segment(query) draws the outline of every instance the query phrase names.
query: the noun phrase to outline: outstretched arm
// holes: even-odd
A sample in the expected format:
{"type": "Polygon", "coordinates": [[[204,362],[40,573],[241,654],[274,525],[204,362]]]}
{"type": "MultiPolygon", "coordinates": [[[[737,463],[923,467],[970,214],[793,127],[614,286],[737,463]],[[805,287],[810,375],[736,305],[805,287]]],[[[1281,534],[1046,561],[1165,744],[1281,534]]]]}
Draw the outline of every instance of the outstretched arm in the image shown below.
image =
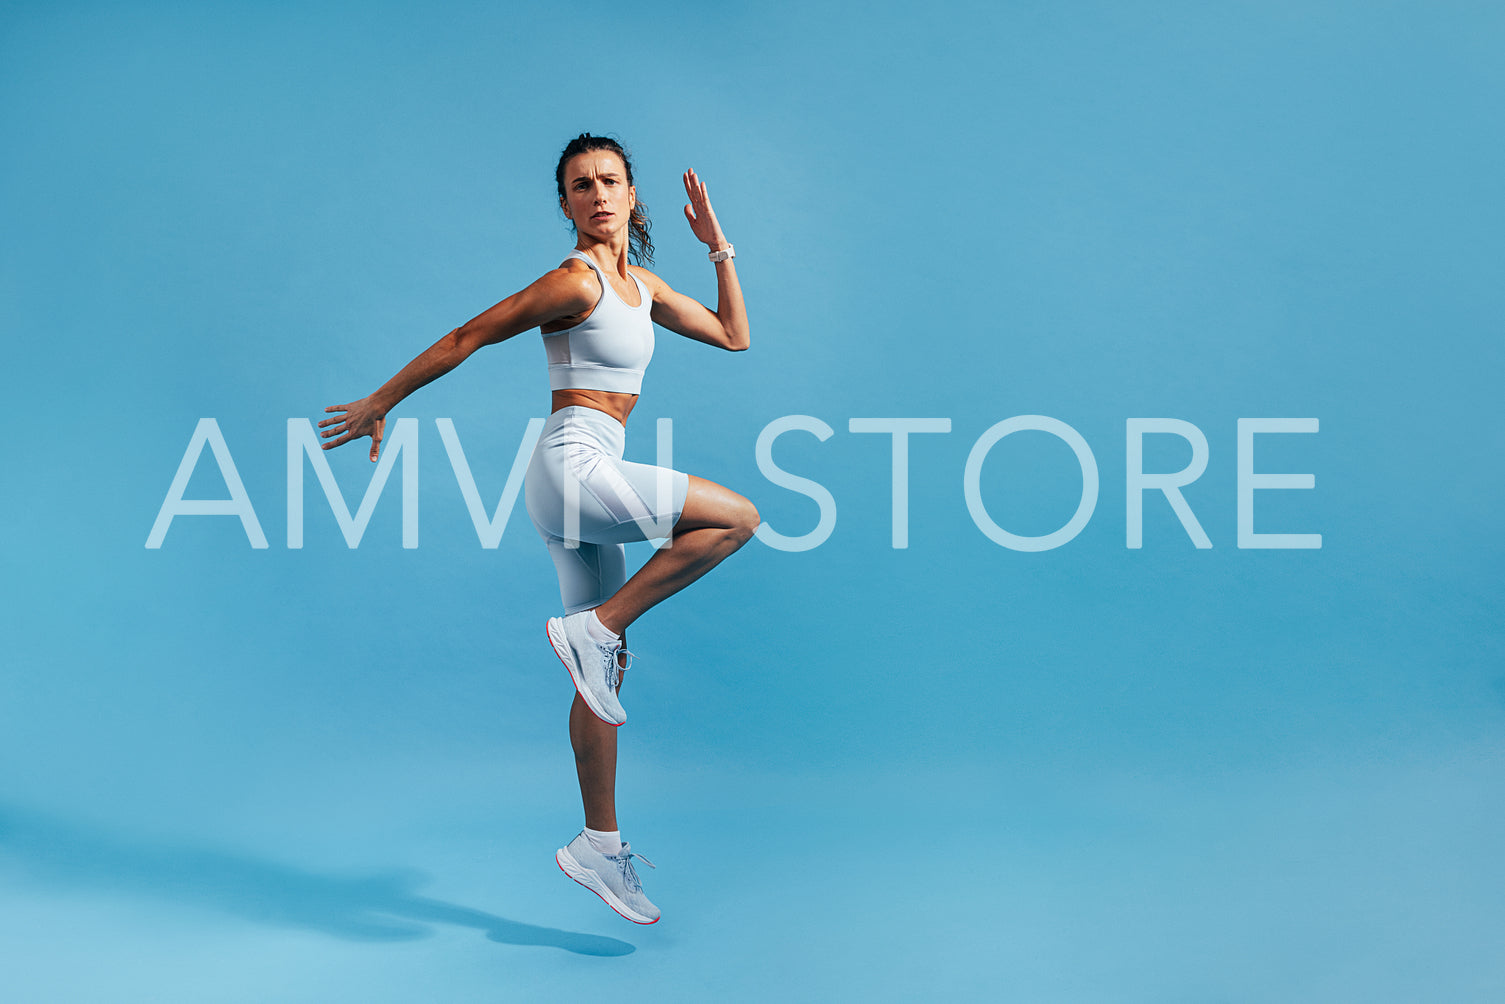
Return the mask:
{"type": "MultiPolygon", "coordinates": [[[[748,349],[750,333],[744,302],[732,258],[725,258],[715,264],[718,286],[717,308],[714,312],[690,297],[678,293],[657,277],[651,277],[654,296],[652,319],[671,331],[730,350],[737,351],[748,349]]],[[[714,252],[731,247],[719,225],[703,183],[691,169],[684,174],[684,182],[689,202],[683,209],[695,237],[714,252]]]]}
{"type": "Polygon", "coordinates": [[[499,342],[549,321],[589,309],[600,293],[593,274],[561,269],[549,273],[525,289],[504,300],[438,340],[373,393],[357,401],[325,408],[332,416],[319,423],[325,451],[365,436],[371,436],[370,460],[377,461],[387,413],[412,392],[452,370],[482,346],[499,342]]]}

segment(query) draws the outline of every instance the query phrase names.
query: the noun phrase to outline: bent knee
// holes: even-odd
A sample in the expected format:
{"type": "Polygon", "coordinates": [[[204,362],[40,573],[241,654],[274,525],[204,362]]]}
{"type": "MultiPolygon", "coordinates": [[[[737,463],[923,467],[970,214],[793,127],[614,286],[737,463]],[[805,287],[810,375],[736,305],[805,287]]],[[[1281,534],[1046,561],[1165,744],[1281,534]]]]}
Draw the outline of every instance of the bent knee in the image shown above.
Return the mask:
{"type": "Polygon", "coordinates": [[[741,543],[746,543],[754,534],[761,521],[759,512],[749,500],[740,497],[734,515],[733,528],[738,534],[741,543]]]}
{"type": "Polygon", "coordinates": [[[719,531],[739,547],[750,539],[761,522],[761,516],[752,502],[737,493],[718,485],[694,479],[691,484],[691,491],[681,518],[686,521],[678,526],[682,529],[708,528],[719,531]]]}

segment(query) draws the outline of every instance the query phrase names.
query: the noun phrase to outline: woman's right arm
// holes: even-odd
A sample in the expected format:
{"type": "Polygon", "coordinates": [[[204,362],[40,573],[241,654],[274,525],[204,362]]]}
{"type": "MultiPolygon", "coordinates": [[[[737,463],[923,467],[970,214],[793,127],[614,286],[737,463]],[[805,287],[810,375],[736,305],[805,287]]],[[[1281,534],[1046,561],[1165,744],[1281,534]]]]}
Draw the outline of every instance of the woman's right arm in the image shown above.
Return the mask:
{"type": "Polygon", "coordinates": [[[409,394],[452,370],[482,346],[497,343],[545,323],[585,311],[595,304],[600,291],[590,270],[557,269],[442,337],[374,392],[358,401],[326,407],[325,412],[334,414],[319,423],[325,451],[368,435],[372,438],[370,460],[377,461],[387,413],[409,394]]]}

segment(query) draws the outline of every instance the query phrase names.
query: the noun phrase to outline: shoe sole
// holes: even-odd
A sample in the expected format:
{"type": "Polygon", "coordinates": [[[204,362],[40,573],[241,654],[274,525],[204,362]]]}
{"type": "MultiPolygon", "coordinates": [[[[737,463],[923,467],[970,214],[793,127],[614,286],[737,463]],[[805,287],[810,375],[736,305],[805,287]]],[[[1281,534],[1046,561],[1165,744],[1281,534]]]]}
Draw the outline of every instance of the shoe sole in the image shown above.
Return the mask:
{"type": "Polygon", "coordinates": [[[645,925],[656,923],[659,918],[648,919],[629,908],[599,880],[594,872],[581,866],[565,848],[560,848],[555,854],[556,863],[567,876],[598,896],[607,905],[621,916],[636,924],[645,925]]]}
{"type": "Polygon", "coordinates": [[[625,711],[622,721],[614,721],[606,715],[584,685],[577,667],[574,663],[570,647],[563,634],[563,624],[560,618],[549,618],[546,622],[546,635],[556,655],[567,670],[578,693],[593,715],[603,722],[614,727],[619,727],[625,723],[625,711]]]}

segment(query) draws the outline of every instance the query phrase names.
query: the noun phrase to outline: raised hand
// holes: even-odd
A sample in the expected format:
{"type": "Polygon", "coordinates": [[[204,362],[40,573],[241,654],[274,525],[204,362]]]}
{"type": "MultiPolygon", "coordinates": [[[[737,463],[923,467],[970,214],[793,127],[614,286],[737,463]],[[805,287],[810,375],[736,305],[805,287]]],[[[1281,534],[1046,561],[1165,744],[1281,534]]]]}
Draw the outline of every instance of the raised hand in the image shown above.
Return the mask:
{"type": "Polygon", "coordinates": [[[380,445],[384,433],[385,415],[369,403],[369,398],[364,398],[359,401],[346,404],[326,407],[325,413],[338,413],[320,422],[319,428],[325,430],[320,433],[322,439],[328,440],[321,445],[324,450],[329,450],[356,439],[369,435],[372,440],[369,457],[374,462],[378,460],[380,445]]]}
{"type": "Polygon", "coordinates": [[[713,250],[720,250],[731,244],[724,237],[709,200],[707,188],[692,169],[685,172],[683,178],[689,203],[684,208],[685,215],[696,238],[713,250]]]}

